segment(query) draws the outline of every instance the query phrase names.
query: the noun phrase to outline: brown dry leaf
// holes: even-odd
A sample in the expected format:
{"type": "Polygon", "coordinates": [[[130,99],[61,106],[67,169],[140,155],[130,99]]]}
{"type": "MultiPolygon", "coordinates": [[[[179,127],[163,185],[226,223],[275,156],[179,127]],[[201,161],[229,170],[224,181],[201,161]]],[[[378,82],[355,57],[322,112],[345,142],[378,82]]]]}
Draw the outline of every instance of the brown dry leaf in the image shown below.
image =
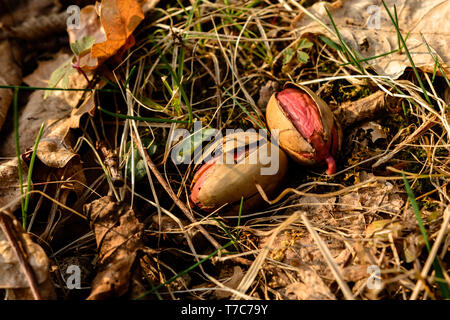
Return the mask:
{"type": "Polygon", "coordinates": [[[357,122],[362,121],[368,119],[373,119],[376,114],[381,112],[385,107],[386,103],[385,92],[380,90],[364,98],[359,100],[346,102],[340,105],[339,107],[334,113],[340,122],[343,127],[347,127],[357,122]]]}
{"type": "MultiPolygon", "coordinates": [[[[36,137],[43,122],[46,122],[46,130],[44,131],[43,140],[50,134],[52,129],[59,120],[69,117],[74,108],[82,97],[83,93],[75,91],[57,91],[44,101],[44,91],[36,91],[31,94],[27,104],[23,108],[20,112],[19,117],[19,133],[20,149],[21,153],[34,145],[36,137]]],[[[48,79],[53,71],[70,58],[68,54],[59,52],[52,60],[40,63],[38,68],[31,74],[24,79],[24,82],[31,86],[46,87],[48,79]]],[[[10,157],[15,155],[15,149],[10,147],[15,145],[14,138],[14,132],[10,132],[2,142],[0,146],[0,156],[10,157]]],[[[69,87],[74,88],[82,88],[86,87],[87,83],[83,76],[75,72],[69,79],[69,87]]],[[[72,125],[67,125],[66,134],[72,125]]],[[[60,129],[58,136],[64,136],[60,129]]]]}
{"type": "MultiPolygon", "coordinates": [[[[20,190],[18,173],[17,158],[9,161],[0,163],[0,207],[4,207],[4,206],[12,212],[13,212],[20,207],[20,201],[13,201],[20,199],[21,194],[20,190]]],[[[26,181],[27,177],[27,169],[23,165],[23,181],[26,181]]]]}
{"type": "Polygon", "coordinates": [[[143,244],[142,239],[144,227],[136,218],[133,210],[125,203],[117,203],[110,197],[104,197],[85,205],[84,212],[90,220],[92,224],[97,243],[99,255],[97,266],[97,274],[92,284],[92,291],[88,298],[90,300],[99,300],[122,296],[128,291],[130,285],[131,269],[135,260],[137,252],[143,249],[143,244]]]}
{"type": "MultiPolygon", "coordinates": [[[[233,273],[228,280],[223,283],[223,284],[229,288],[233,289],[237,289],[238,286],[244,276],[244,272],[240,266],[234,266],[233,271],[233,273]]],[[[219,290],[215,292],[215,295],[217,299],[229,299],[232,295],[232,293],[227,291],[225,291],[219,290]]]]}
{"type": "MultiPolygon", "coordinates": [[[[17,50],[16,46],[12,45],[8,40],[0,41],[0,59],[2,67],[2,70],[0,74],[0,85],[20,85],[22,74],[21,67],[17,63],[17,50]]],[[[3,125],[8,111],[13,99],[13,90],[0,89],[0,130],[3,125]]]]}
{"type": "Polygon", "coordinates": [[[107,59],[117,53],[120,48],[125,45],[135,29],[144,18],[141,6],[136,0],[103,0],[100,7],[100,17],[102,25],[106,35],[106,41],[101,43],[95,43],[92,48],[91,53],[92,57],[102,59],[107,59]]]}
{"type": "Polygon", "coordinates": [[[67,118],[63,120],[58,121],[48,128],[47,134],[40,141],[36,154],[39,159],[46,165],[53,168],[64,168],[72,159],[80,157],[70,148],[70,136],[69,134],[71,118],[67,118]]]}
{"type": "MultiPolygon", "coordinates": [[[[5,300],[34,300],[34,296],[29,288],[18,288],[14,289],[6,289],[5,300]]],[[[56,300],[57,297],[53,283],[50,277],[42,283],[38,285],[38,289],[41,296],[41,299],[46,300],[56,300]]]]}
{"type": "Polygon", "coordinates": [[[377,220],[371,223],[367,228],[365,232],[367,238],[373,238],[388,239],[390,233],[394,238],[398,238],[401,234],[401,232],[404,227],[402,223],[398,222],[394,222],[390,219],[383,219],[381,220],[377,220]]]}
{"type": "Polygon", "coordinates": [[[361,128],[370,134],[372,143],[375,143],[377,140],[382,139],[386,139],[387,137],[386,133],[384,132],[383,127],[379,124],[373,121],[372,121],[362,125],[361,128]]]}
{"type": "Polygon", "coordinates": [[[328,287],[317,274],[315,271],[309,268],[298,268],[298,276],[301,282],[295,282],[290,284],[284,288],[284,295],[290,300],[336,300],[336,298],[333,294],[328,287]]]}
{"type": "MultiPolygon", "coordinates": [[[[390,225],[394,228],[389,229],[396,239],[401,229],[409,226],[409,215],[402,214],[405,203],[404,196],[404,191],[389,182],[381,182],[381,181],[337,197],[325,198],[319,198],[311,196],[293,198],[288,204],[294,206],[286,211],[286,215],[300,209],[306,212],[312,224],[324,232],[321,235],[335,262],[341,269],[345,281],[355,282],[368,277],[367,264],[374,264],[373,260],[363,259],[352,246],[353,242],[365,238],[370,240],[362,242],[370,249],[374,238],[366,238],[367,232],[374,234],[370,230],[375,226],[383,224],[383,226],[374,231],[388,228],[387,223],[379,222],[379,212],[403,219],[390,225]],[[375,216],[375,222],[367,229],[367,220],[375,216]]],[[[335,279],[316,243],[310,234],[302,229],[292,229],[279,234],[274,241],[269,254],[270,258],[299,269],[306,268],[315,273],[324,284],[329,286],[335,279]]],[[[290,268],[290,279],[283,281],[278,280],[283,278],[280,272],[276,273],[275,287],[283,287],[278,292],[287,298],[304,299],[323,298],[328,296],[322,296],[316,292],[306,290],[313,285],[306,283],[301,274],[292,273],[290,268]]],[[[373,174],[362,171],[359,176],[361,182],[373,178],[373,174]]],[[[262,237],[259,244],[261,248],[267,246],[267,237],[262,237]]],[[[320,288],[320,281],[315,281],[320,288]]],[[[366,250],[365,246],[360,251],[366,250]]]]}
{"type": "MultiPolygon", "coordinates": [[[[7,289],[29,288],[29,283],[24,273],[15,251],[13,247],[4,232],[0,228],[0,288],[7,289]]],[[[52,284],[47,282],[49,279],[49,260],[45,252],[39,245],[32,241],[29,235],[24,232],[22,227],[16,219],[8,216],[11,222],[12,232],[22,248],[24,253],[28,258],[28,262],[34,272],[37,283],[47,287],[52,284]]],[[[27,299],[29,289],[21,292],[16,292],[16,298],[27,299]]],[[[46,294],[54,293],[52,285],[50,291],[45,294],[43,298],[52,298],[46,294]]]]}
{"type": "Polygon", "coordinates": [[[139,0],[140,3],[142,8],[143,13],[145,14],[154,8],[159,2],[159,0],[139,0]]]}
{"type": "MultiPolygon", "coordinates": [[[[105,61],[121,51],[125,50],[134,45],[134,39],[131,34],[144,18],[144,14],[140,3],[136,0],[102,0],[101,4],[96,7],[91,5],[82,9],[80,22],[81,28],[74,30],[68,30],[71,44],[88,36],[93,38],[95,42],[90,51],[80,59],[80,63],[81,67],[86,70],[92,70],[96,68],[105,61]]],[[[141,4],[146,6],[146,11],[156,5],[156,1],[150,2],[146,1],[141,4]]]]}
{"type": "MultiPolygon", "coordinates": [[[[345,42],[363,58],[372,57],[398,49],[397,33],[384,7],[379,0],[339,0],[333,3],[317,2],[307,10],[334,31],[333,27],[323,6],[327,6],[345,42]],[[376,18],[373,13],[379,12],[379,27],[375,27],[376,18]]],[[[435,54],[437,54],[445,73],[450,77],[450,19],[446,18],[450,16],[450,0],[385,0],[392,16],[394,12],[394,3],[397,8],[399,26],[403,36],[409,33],[406,43],[416,66],[426,72],[433,72],[435,63],[420,35],[422,33],[435,54]]],[[[400,53],[396,52],[392,54],[368,61],[369,65],[379,74],[398,78],[410,64],[404,50],[400,53]]],[[[308,33],[317,34],[324,34],[339,43],[337,36],[328,32],[325,28],[302,12],[293,23],[293,27],[297,29],[301,36],[308,33]]]]}

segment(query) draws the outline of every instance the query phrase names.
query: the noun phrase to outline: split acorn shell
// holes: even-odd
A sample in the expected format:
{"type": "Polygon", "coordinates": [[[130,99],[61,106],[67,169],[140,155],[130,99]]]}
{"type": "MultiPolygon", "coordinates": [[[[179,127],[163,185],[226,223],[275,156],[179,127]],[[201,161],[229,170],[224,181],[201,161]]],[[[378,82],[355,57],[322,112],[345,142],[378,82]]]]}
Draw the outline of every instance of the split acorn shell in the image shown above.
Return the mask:
{"type": "Polygon", "coordinates": [[[336,164],[334,160],[341,148],[342,142],[342,130],[340,125],[330,108],[323,100],[307,87],[293,83],[287,83],[284,90],[273,94],[267,105],[266,114],[266,118],[268,126],[272,134],[276,137],[281,148],[295,161],[303,165],[310,166],[327,163],[328,167],[327,174],[333,174],[336,170],[336,164]],[[283,93],[285,96],[284,101],[289,100],[290,104],[282,105],[278,97],[283,93]],[[303,131],[309,133],[314,132],[309,137],[302,134],[301,126],[305,127],[303,131]],[[300,106],[308,105],[302,109],[299,114],[300,106]],[[296,99],[302,100],[296,104],[296,99]],[[303,115],[303,119],[297,120],[303,115]]]}
{"type": "Polygon", "coordinates": [[[250,210],[264,202],[255,184],[260,185],[266,194],[270,197],[277,190],[287,173],[288,163],[287,157],[283,151],[256,132],[239,132],[228,135],[212,144],[204,153],[204,155],[214,154],[213,158],[200,167],[195,174],[191,186],[190,201],[202,210],[211,212],[227,204],[234,204],[234,209],[229,211],[230,214],[237,215],[241,197],[244,197],[244,210],[250,210]],[[278,170],[273,174],[262,174],[262,169],[272,166],[274,161],[278,161],[278,170]],[[262,148],[266,148],[267,156],[271,161],[261,160],[262,148]],[[230,163],[229,157],[234,157],[236,163],[230,163]],[[278,152],[278,157],[273,157],[272,151],[278,152]]]}

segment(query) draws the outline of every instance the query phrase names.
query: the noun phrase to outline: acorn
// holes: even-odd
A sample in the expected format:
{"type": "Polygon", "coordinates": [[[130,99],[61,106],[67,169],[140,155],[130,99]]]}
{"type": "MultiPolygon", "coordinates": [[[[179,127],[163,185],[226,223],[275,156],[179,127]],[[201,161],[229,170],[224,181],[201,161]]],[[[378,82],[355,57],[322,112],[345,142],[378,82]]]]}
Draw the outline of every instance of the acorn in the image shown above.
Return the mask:
{"type": "Polygon", "coordinates": [[[336,165],[335,158],[341,149],[342,139],[342,130],[340,125],[327,104],[319,97],[307,87],[292,83],[287,83],[284,90],[277,93],[273,94],[267,105],[266,116],[268,126],[272,134],[276,137],[281,148],[288,153],[291,158],[298,163],[309,166],[327,164],[327,174],[331,175],[336,172],[336,165]]]}
{"type": "Polygon", "coordinates": [[[255,132],[239,132],[227,135],[212,144],[203,154],[203,159],[210,157],[196,172],[190,187],[191,193],[189,198],[192,204],[205,211],[210,212],[228,204],[232,210],[228,210],[229,214],[237,214],[236,208],[239,208],[241,197],[244,197],[244,210],[250,210],[259,206],[263,200],[255,184],[259,184],[267,195],[273,195],[282,182],[286,174],[288,166],[288,160],[284,152],[261,135],[255,132]]]}

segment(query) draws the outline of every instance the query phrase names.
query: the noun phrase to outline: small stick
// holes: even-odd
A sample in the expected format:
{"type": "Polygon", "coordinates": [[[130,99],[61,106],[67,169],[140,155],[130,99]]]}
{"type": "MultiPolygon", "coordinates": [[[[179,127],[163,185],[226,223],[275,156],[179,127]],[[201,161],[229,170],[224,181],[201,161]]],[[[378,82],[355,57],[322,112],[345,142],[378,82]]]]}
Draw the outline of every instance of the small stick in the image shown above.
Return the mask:
{"type": "MultiPolygon", "coordinates": [[[[176,195],[162,176],[148,154],[146,150],[144,150],[144,155],[147,163],[150,169],[157,179],[162,186],[175,203],[192,223],[198,223],[194,217],[190,211],[186,206],[176,195]]],[[[200,225],[198,225],[197,228],[205,237],[217,250],[221,250],[222,246],[200,225]]],[[[139,144],[134,134],[133,139],[136,145],[140,145],[139,144]]]]}
{"type": "Polygon", "coordinates": [[[329,249],[312,226],[309,220],[303,212],[300,215],[307,229],[316,243],[319,249],[326,261],[330,269],[343,293],[346,300],[355,300],[355,299],[350,289],[347,284],[344,280],[341,271],[334,261],[329,249]]]}
{"type": "Polygon", "coordinates": [[[439,248],[445,237],[448,226],[450,223],[450,209],[448,206],[444,212],[444,220],[442,224],[441,228],[438,233],[436,240],[433,245],[423,268],[421,272],[420,277],[415,286],[411,295],[410,300],[416,300],[420,292],[423,287],[423,281],[427,276],[430,269],[437,255],[439,248]]]}
{"type": "Polygon", "coordinates": [[[41,296],[39,292],[37,280],[34,271],[31,267],[26,256],[26,252],[24,252],[12,230],[14,227],[10,217],[2,212],[0,212],[0,227],[11,245],[15,253],[21,267],[30,285],[30,288],[35,300],[42,300],[41,296]]]}
{"type": "Polygon", "coordinates": [[[107,145],[105,141],[97,141],[96,147],[102,154],[104,158],[104,162],[105,166],[109,169],[112,181],[115,187],[122,187],[124,183],[121,173],[119,169],[119,160],[117,156],[107,145]]]}

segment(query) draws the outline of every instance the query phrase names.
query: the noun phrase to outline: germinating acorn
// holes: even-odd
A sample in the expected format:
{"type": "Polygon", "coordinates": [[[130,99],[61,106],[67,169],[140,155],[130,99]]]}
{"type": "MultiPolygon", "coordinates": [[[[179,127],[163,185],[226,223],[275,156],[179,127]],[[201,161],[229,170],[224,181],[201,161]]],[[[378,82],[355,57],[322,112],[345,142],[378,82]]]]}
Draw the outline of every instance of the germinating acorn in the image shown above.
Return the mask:
{"type": "Polygon", "coordinates": [[[313,165],[325,163],[328,165],[327,174],[332,174],[336,172],[336,167],[335,158],[340,150],[342,141],[342,132],[341,127],[334,116],[328,105],[312,91],[306,87],[296,84],[288,83],[283,91],[273,94],[267,105],[266,116],[267,122],[272,134],[278,137],[280,146],[297,162],[304,165],[313,165]]]}
{"type": "Polygon", "coordinates": [[[288,163],[287,158],[283,151],[256,132],[240,132],[228,135],[211,145],[204,153],[204,158],[210,156],[209,160],[198,169],[194,176],[191,187],[190,201],[202,210],[212,211],[226,204],[240,204],[241,197],[244,197],[244,206],[246,210],[253,208],[263,201],[257,189],[256,184],[260,185],[267,195],[272,195],[276,190],[286,175],[288,163]]]}

